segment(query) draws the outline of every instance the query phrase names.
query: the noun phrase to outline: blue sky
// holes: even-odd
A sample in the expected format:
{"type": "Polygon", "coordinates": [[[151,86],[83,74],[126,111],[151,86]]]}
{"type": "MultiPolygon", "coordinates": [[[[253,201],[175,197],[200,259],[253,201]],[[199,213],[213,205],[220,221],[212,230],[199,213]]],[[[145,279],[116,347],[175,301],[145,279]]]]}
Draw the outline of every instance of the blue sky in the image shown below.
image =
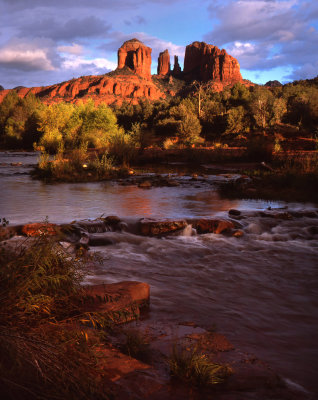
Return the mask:
{"type": "Polygon", "coordinates": [[[202,0],[198,1],[179,0],[0,0],[0,83],[5,89],[17,86],[44,86],[84,75],[101,74],[117,68],[117,50],[125,40],[136,37],[152,48],[152,72],[156,73],[158,53],[168,48],[173,62],[173,55],[178,55],[182,67],[185,46],[195,41],[203,41],[225,49],[239,61],[243,77],[259,84],[276,79],[284,82],[300,79],[312,78],[318,75],[318,0],[202,0]]]}

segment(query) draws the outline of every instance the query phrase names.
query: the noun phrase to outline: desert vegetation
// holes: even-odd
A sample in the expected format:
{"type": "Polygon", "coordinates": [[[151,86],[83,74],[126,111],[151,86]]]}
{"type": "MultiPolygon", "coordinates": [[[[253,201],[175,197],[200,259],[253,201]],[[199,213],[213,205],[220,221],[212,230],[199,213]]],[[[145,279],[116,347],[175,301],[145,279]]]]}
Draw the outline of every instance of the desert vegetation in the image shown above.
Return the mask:
{"type": "MultiPolygon", "coordinates": [[[[76,104],[63,102],[55,104],[45,105],[32,94],[20,99],[14,91],[9,92],[0,106],[0,142],[3,149],[29,149],[36,148],[42,152],[37,172],[39,177],[60,180],[98,180],[121,176],[127,173],[129,165],[137,163],[144,150],[150,148],[162,151],[184,149],[187,153],[187,160],[193,162],[202,161],[201,153],[196,150],[202,148],[209,149],[209,160],[221,162],[230,160],[280,163],[280,173],[293,170],[294,175],[300,171],[288,162],[294,150],[318,150],[318,82],[316,78],[310,81],[302,81],[276,87],[248,86],[238,83],[219,92],[215,92],[209,85],[195,82],[182,92],[182,96],[174,96],[160,101],[150,102],[145,99],[136,104],[131,104],[124,101],[121,106],[95,105],[92,100],[76,104]],[[231,153],[233,148],[239,149],[237,153],[231,153]],[[283,155],[285,162],[280,162],[283,155]]],[[[303,160],[302,177],[310,171],[305,172],[306,158],[298,157],[298,163],[303,160]]],[[[310,174],[316,174],[315,170],[311,168],[310,174]]]]}

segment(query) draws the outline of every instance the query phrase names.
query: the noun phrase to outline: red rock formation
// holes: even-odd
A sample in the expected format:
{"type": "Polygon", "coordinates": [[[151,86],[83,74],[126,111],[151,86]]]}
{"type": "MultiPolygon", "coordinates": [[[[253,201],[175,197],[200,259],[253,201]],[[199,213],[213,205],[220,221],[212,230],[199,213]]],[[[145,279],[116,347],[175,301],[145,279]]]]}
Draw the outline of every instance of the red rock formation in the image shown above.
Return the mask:
{"type": "MultiPolygon", "coordinates": [[[[109,75],[97,76],[88,76],[45,87],[22,88],[17,91],[18,95],[23,98],[29,93],[33,93],[42,100],[46,104],[65,102],[77,103],[79,101],[85,101],[91,97],[97,105],[102,102],[108,104],[116,104],[121,105],[123,101],[134,104],[138,103],[139,98],[145,98],[149,100],[158,100],[166,96],[151,80],[146,80],[134,74],[120,74],[120,70],[109,75]]],[[[0,91],[0,104],[6,95],[10,90],[0,91]]]]}
{"type": "Polygon", "coordinates": [[[169,51],[166,49],[165,51],[160,53],[159,55],[158,62],[158,66],[157,71],[158,75],[166,75],[170,73],[170,58],[169,51]]]}
{"type": "Polygon", "coordinates": [[[151,79],[151,55],[152,49],[146,46],[141,42],[137,39],[132,39],[127,41],[119,48],[118,53],[118,70],[126,67],[130,68],[133,72],[147,79],[151,79]]]}
{"type": "Polygon", "coordinates": [[[218,47],[201,42],[195,42],[186,47],[184,66],[184,74],[186,80],[199,80],[205,82],[211,80],[225,84],[232,84],[243,81],[240,71],[240,67],[238,61],[233,57],[227,54],[225,50],[220,50],[218,47]]]}
{"type": "Polygon", "coordinates": [[[180,75],[182,72],[181,68],[178,61],[178,56],[175,55],[174,58],[174,62],[173,75],[176,76],[180,75]]]}

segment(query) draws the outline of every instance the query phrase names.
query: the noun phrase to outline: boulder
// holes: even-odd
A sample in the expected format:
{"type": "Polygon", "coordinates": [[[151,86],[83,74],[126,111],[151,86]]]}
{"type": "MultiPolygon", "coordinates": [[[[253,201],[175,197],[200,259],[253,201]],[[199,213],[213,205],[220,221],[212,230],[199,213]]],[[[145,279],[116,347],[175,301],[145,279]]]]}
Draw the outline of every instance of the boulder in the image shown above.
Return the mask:
{"type": "Polygon", "coordinates": [[[241,214],[242,213],[238,210],[234,209],[230,209],[228,213],[229,213],[230,216],[240,216],[241,214]]]}
{"type": "Polygon", "coordinates": [[[169,52],[167,49],[163,52],[162,52],[159,54],[157,71],[158,75],[160,75],[164,76],[169,74],[170,72],[170,57],[169,52]]]}
{"type": "Polygon", "coordinates": [[[150,287],[147,283],[134,281],[124,281],[119,283],[94,285],[85,287],[81,309],[82,312],[97,312],[103,314],[115,323],[121,323],[133,320],[139,317],[141,309],[149,305],[150,293],[150,287]]]}
{"type": "Polygon", "coordinates": [[[56,224],[48,223],[31,223],[23,226],[21,231],[23,235],[31,237],[39,236],[44,235],[50,235],[48,236],[56,235],[60,232],[59,228],[56,224]]]}
{"type": "Polygon", "coordinates": [[[243,82],[238,61],[233,57],[227,54],[227,53],[224,49],[220,50],[218,47],[202,42],[198,42],[196,41],[186,47],[184,63],[184,73],[185,79],[189,81],[196,80],[204,82],[211,80],[225,84],[233,84],[237,82],[243,82]]]}
{"type": "Polygon", "coordinates": [[[198,220],[193,223],[193,227],[196,229],[199,234],[208,233],[212,233],[219,234],[227,232],[235,228],[235,227],[233,222],[228,220],[218,219],[203,218],[198,220]]]}
{"type": "Polygon", "coordinates": [[[142,188],[147,189],[152,187],[152,183],[150,181],[146,180],[147,181],[144,181],[138,184],[138,187],[142,188]]]}
{"type": "Polygon", "coordinates": [[[146,46],[141,42],[135,38],[125,42],[118,50],[118,69],[122,69],[127,66],[131,71],[147,79],[151,79],[151,55],[152,49],[146,46]]]}
{"type": "Polygon", "coordinates": [[[149,236],[154,236],[168,234],[173,233],[179,230],[183,229],[187,226],[187,222],[184,220],[173,220],[165,219],[159,220],[145,219],[140,220],[140,231],[142,235],[149,236]]]}

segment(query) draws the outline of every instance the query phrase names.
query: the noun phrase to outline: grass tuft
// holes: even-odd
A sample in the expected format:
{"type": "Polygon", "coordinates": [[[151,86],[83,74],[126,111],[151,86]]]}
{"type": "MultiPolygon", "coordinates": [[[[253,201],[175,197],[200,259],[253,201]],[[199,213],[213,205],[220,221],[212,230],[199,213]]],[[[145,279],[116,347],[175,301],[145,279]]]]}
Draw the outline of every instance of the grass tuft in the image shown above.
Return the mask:
{"type": "Polygon", "coordinates": [[[181,348],[176,345],[173,348],[172,355],[169,361],[170,372],[171,376],[178,379],[189,383],[194,386],[201,387],[205,387],[218,384],[223,383],[227,377],[231,374],[231,370],[229,367],[211,362],[206,355],[199,352],[195,349],[187,349],[181,348]]]}

